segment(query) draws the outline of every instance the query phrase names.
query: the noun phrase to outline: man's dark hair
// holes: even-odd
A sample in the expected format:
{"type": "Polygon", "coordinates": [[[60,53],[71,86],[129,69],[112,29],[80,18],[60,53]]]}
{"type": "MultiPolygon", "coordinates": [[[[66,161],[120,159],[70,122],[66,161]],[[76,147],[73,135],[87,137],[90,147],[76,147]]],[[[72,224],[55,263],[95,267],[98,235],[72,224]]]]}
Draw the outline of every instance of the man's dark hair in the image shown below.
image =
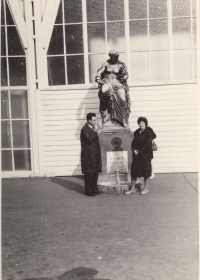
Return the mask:
{"type": "Polygon", "coordinates": [[[94,113],[88,113],[86,117],[87,121],[92,120],[92,117],[96,117],[96,114],[94,113]]]}
{"type": "Polygon", "coordinates": [[[147,128],[148,124],[148,121],[146,117],[139,117],[137,121],[138,125],[139,125],[140,122],[144,122],[147,128]]]}

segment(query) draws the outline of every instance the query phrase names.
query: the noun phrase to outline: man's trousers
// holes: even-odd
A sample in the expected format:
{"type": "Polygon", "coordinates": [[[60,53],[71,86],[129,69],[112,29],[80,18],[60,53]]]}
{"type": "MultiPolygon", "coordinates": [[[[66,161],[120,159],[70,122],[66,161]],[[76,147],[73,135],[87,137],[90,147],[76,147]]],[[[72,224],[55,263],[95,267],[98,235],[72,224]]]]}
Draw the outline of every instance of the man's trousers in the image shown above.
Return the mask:
{"type": "Polygon", "coordinates": [[[84,173],[85,189],[85,193],[88,195],[94,195],[94,193],[98,191],[97,185],[98,177],[98,173],[86,173],[85,175],[84,173]]]}

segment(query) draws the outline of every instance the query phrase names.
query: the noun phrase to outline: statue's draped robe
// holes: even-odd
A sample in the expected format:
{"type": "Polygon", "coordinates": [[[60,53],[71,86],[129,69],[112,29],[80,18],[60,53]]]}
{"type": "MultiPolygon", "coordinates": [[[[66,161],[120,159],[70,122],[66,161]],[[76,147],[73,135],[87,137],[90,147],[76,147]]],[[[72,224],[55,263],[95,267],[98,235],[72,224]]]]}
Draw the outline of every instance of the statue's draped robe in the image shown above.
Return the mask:
{"type": "MultiPolygon", "coordinates": [[[[111,115],[111,120],[115,120],[121,123],[125,123],[128,124],[128,120],[130,112],[130,100],[129,89],[126,81],[118,85],[114,84],[110,81],[107,79],[105,79],[105,84],[106,82],[109,86],[110,90],[110,96],[106,95],[108,96],[103,95],[100,88],[99,94],[100,104],[100,112],[107,110],[111,115]],[[126,94],[126,99],[125,101],[120,98],[119,91],[122,87],[125,90],[126,94]]],[[[118,63],[122,66],[118,75],[124,77],[122,76],[128,75],[127,69],[125,64],[122,62],[118,61],[118,63]]],[[[101,76],[102,79],[104,79],[104,72],[101,76]]]]}

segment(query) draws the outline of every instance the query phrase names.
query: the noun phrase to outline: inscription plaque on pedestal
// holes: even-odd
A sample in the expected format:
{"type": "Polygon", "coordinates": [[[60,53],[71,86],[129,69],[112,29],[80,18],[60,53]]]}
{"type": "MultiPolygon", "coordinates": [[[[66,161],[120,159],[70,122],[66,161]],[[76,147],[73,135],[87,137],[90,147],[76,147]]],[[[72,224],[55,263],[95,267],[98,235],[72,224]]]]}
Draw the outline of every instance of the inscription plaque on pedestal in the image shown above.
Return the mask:
{"type": "Polygon", "coordinates": [[[107,173],[113,173],[118,169],[119,172],[122,173],[128,173],[128,152],[126,151],[108,151],[107,153],[106,151],[107,163],[107,173]]]}

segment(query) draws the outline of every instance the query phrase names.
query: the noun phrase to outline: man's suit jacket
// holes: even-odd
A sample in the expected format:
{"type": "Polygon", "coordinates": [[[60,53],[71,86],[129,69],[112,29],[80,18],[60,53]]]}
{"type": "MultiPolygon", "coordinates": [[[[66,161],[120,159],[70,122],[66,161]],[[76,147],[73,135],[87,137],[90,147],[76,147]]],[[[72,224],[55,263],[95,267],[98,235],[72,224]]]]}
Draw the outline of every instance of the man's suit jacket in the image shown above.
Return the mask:
{"type": "Polygon", "coordinates": [[[90,173],[97,173],[102,172],[101,152],[100,147],[98,133],[96,132],[86,123],[81,130],[80,141],[81,139],[81,162],[82,172],[83,174],[90,173]]]}

